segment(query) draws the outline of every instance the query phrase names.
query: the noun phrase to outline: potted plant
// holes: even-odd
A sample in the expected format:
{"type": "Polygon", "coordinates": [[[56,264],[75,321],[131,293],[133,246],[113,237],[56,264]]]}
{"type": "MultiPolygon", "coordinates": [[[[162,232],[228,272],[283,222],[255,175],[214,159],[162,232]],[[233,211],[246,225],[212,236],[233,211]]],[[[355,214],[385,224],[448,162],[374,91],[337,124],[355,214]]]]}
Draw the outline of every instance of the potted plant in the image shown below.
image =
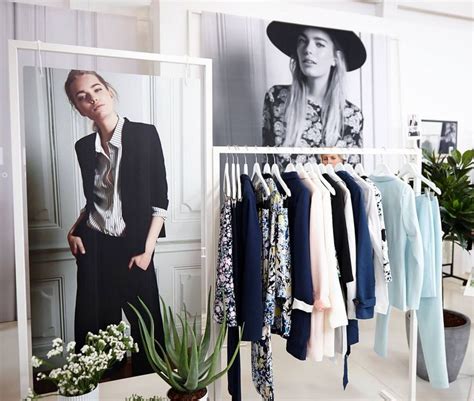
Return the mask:
{"type": "MultiPolygon", "coordinates": [[[[462,154],[456,149],[449,155],[437,155],[433,152],[424,152],[424,159],[422,167],[423,174],[440,189],[442,194],[438,196],[444,241],[451,241],[453,246],[457,243],[462,249],[471,250],[474,234],[474,189],[470,175],[474,167],[474,150],[470,149],[462,154]]],[[[454,311],[443,309],[443,315],[444,319],[446,354],[449,382],[456,380],[466,353],[469,338],[471,321],[468,316],[454,311]]],[[[419,377],[428,380],[428,376],[420,343],[418,343],[418,356],[417,373],[419,377]]],[[[451,274],[444,276],[459,278],[451,274]]]]}
{"type": "Polygon", "coordinates": [[[221,371],[217,371],[221,356],[221,352],[227,330],[225,315],[214,345],[211,349],[211,291],[209,291],[207,305],[207,314],[205,330],[202,336],[196,325],[196,316],[192,327],[188,322],[185,310],[184,316],[177,314],[176,320],[170,307],[167,307],[162,298],[162,320],[164,335],[164,345],[159,344],[154,338],[154,322],[150,312],[144,303],[140,300],[142,306],[146,313],[148,320],[148,325],[138,310],[131,305],[138,317],[141,335],[148,360],[154,371],[166,382],[172,387],[167,394],[170,401],[194,401],[207,399],[207,386],[222,376],[228,371],[238,354],[239,346],[238,346],[227,366],[221,371]],[[181,325],[181,330],[177,325],[178,320],[181,325]]]}
{"type": "MultiPolygon", "coordinates": [[[[88,333],[86,339],[86,343],[81,349],[79,353],[75,353],[75,342],[71,341],[66,346],[66,363],[61,367],[56,367],[50,362],[34,356],[32,358],[32,367],[37,368],[43,365],[51,368],[49,375],[42,372],[37,373],[37,379],[51,381],[56,385],[58,393],[58,399],[66,401],[99,400],[99,390],[98,385],[104,373],[108,369],[117,361],[121,361],[128,351],[137,352],[137,346],[132,337],[126,333],[128,326],[123,320],[118,325],[112,324],[107,326],[106,330],[100,330],[98,334],[88,333]]],[[[52,341],[52,348],[47,354],[47,360],[63,355],[64,345],[62,338],[57,338],[52,341]]],[[[39,399],[51,395],[37,395],[30,389],[27,400],[39,399]]]]}

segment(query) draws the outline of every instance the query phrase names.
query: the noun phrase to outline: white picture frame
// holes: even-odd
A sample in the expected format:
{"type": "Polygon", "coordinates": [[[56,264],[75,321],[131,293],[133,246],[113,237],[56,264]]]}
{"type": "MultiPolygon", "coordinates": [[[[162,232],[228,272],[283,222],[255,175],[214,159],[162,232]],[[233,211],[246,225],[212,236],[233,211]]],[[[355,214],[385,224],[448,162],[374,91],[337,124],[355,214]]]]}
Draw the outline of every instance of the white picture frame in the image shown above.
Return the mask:
{"type": "MultiPolygon", "coordinates": [[[[175,56],[152,53],[100,48],[15,40],[9,40],[8,46],[10,111],[11,123],[10,136],[11,140],[12,169],[14,237],[15,270],[19,355],[19,371],[20,395],[22,399],[28,395],[28,387],[32,387],[33,379],[31,364],[31,327],[28,317],[29,293],[28,270],[29,263],[28,228],[28,219],[26,193],[26,156],[24,140],[21,129],[21,87],[19,65],[19,53],[25,51],[102,57],[174,64],[186,66],[197,66],[203,68],[204,89],[202,155],[202,204],[206,205],[208,201],[206,195],[206,182],[211,182],[212,167],[211,163],[212,135],[212,60],[198,57],[175,56]]],[[[207,228],[212,220],[207,207],[203,207],[201,213],[201,242],[205,243],[208,236],[213,234],[207,228]]],[[[202,270],[201,289],[205,295],[210,284],[208,262],[202,250],[202,270]]],[[[201,304],[201,318],[206,320],[206,311],[207,297],[203,296],[201,304]]]]}

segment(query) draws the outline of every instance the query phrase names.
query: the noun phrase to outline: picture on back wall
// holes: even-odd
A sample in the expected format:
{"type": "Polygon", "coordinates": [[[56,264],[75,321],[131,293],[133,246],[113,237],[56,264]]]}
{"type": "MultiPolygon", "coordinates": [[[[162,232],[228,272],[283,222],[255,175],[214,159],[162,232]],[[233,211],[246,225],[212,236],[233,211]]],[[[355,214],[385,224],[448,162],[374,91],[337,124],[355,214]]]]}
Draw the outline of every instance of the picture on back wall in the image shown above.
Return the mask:
{"type": "Polygon", "coordinates": [[[457,137],[458,125],[457,121],[427,120],[422,120],[422,137],[421,148],[430,152],[434,151],[439,154],[448,154],[457,148],[457,137]]]}
{"type": "MultiPolygon", "coordinates": [[[[214,145],[283,146],[312,147],[362,147],[385,146],[390,126],[389,109],[389,39],[384,35],[358,32],[325,26],[311,26],[279,21],[268,21],[252,18],[205,12],[202,16],[201,27],[201,56],[213,58],[214,82],[214,145]]],[[[304,162],[314,156],[289,155],[276,158],[280,165],[285,166],[290,160],[304,162]]],[[[353,155],[347,160],[353,164],[360,160],[360,156],[353,155]]]]}

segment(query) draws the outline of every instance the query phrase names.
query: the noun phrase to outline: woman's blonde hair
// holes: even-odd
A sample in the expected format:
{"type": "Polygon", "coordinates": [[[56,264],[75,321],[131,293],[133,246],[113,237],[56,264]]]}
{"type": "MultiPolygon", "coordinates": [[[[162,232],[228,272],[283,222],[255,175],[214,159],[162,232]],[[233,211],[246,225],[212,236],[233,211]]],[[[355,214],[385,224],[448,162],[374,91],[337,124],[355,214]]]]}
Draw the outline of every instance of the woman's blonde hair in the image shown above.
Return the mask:
{"type": "MultiPolygon", "coordinates": [[[[342,134],[344,126],[344,110],[346,102],[345,83],[347,69],[344,55],[337,43],[329,33],[334,46],[335,66],[331,68],[327,87],[323,99],[323,104],[321,105],[323,142],[327,147],[334,146],[342,134]]],[[[307,95],[306,77],[300,69],[297,54],[290,59],[290,68],[293,78],[289,97],[286,102],[285,109],[286,133],[284,146],[296,146],[299,141],[304,130],[304,124],[306,120],[307,95]]]]}

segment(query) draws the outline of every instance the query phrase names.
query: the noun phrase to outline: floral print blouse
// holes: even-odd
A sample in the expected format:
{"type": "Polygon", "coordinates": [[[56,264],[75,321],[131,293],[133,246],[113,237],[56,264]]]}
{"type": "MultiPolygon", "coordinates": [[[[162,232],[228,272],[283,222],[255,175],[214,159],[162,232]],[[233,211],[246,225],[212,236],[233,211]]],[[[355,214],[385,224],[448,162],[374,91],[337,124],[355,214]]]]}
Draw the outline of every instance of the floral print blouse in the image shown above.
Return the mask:
{"type": "MultiPolygon", "coordinates": [[[[284,119],[286,101],[290,94],[290,85],[276,85],[269,89],[265,96],[263,114],[263,126],[262,133],[263,139],[262,146],[283,146],[286,134],[286,123],[284,119]]],[[[305,126],[300,141],[296,146],[301,147],[326,147],[325,136],[323,129],[321,107],[308,98],[305,126]]],[[[342,137],[340,137],[335,146],[349,148],[354,147],[358,148],[362,147],[363,116],[361,111],[358,107],[346,100],[346,106],[344,110],[344,129],[342,137]]],[[[294,163],[300,162],[304,163],[308,161],[315,162],[319,162],[315,155],[301,155],[293,154],[291,155],[279,155],[276,157],[280,167],[285,167],[290,161],[294,163]]],[[[350,155],[347,161],[353,165],[361,160],[359,155],[350,155]]]]}

